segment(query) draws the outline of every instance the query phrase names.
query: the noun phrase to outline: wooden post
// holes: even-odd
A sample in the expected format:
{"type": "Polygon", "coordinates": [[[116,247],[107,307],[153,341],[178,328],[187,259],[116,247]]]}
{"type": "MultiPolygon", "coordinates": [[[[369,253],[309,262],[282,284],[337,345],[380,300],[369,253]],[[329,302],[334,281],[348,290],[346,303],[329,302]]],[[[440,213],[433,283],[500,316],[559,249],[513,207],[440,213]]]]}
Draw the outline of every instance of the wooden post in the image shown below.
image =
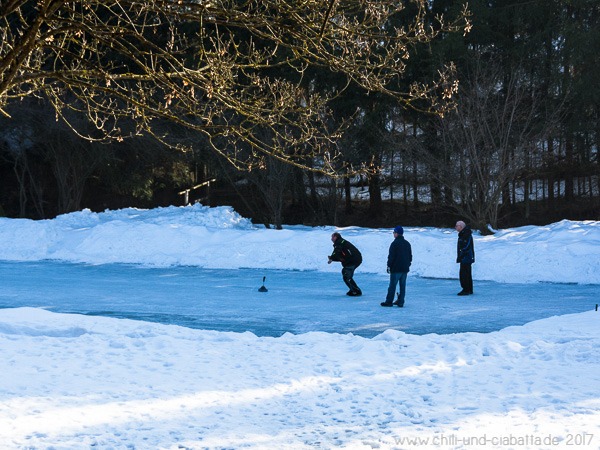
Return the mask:
{"type": "Polygon", "coordinates": [[[213,178],[202,183],[196,185],[188,189],[178,192],[178,195],[184,195],[184,205],[190,204],[189,203],[189,195],[190,191],[197,189],[204,186],[207,186],[207,197],[210,203],[210,184],[215,181],[217,180],[213,178]]]}

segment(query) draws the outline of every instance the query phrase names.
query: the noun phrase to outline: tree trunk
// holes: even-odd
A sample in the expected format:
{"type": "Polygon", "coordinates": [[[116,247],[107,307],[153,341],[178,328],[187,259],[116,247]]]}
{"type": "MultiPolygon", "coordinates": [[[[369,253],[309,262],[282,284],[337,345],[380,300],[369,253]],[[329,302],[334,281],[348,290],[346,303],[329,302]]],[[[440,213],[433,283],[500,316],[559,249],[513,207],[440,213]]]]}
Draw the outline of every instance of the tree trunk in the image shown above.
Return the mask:
{"type": "Polygon", "coordinates": [[[547,141],[548,148],[547,149],[547,160],[548,176],[547,180],[548,186],[547,198],[547,202],[549,209],[553,210],[555,205],[555,200],[554,191],[555,187],[554,168],[554,159],[555,157],[554,152],[554,148],[553,139],[551,136],[547,141]]]}
{"type": "Polygon", "coordinates": [[[369,212],[375,217],[380,217],[382,210],[382,200],[380,184],[380,177],[379,173],[369,175],[369,189],[370,203],[369,212]]]}
{"type": "Polygon", "coordinates": [[[348,214],[352,214],[351,188],[350,177],[345,175],[344,180],[345,204],[345,213],[348,214]]]}

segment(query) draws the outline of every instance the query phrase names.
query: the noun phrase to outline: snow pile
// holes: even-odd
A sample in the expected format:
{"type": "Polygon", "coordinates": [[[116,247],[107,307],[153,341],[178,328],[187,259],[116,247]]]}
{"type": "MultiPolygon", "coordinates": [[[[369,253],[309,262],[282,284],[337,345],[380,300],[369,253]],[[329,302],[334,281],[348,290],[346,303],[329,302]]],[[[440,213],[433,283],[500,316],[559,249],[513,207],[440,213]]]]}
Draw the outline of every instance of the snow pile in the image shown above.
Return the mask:
{"type": "Polygon", "coordinates": [[[229,448],[267,449],[528,448],[571,448],[568,443],[585,442],[575,448],[597,448],[600,444],[600,402],[597,390],[600,370],[598,313],[592,312],[547,319],[493,333],[414,336],[390,330],[372,339],[315,332],[296,336],[288,334],[278,338],[259,338],[253,335],[203,331],[126,320],[59,314],[27,308],[10,310],[0,310],[0,348],[4,359],[0,393],[0,440],[6,448],[216,449],[229,448]]]}
{"type": "MultiPolygon", "coordinates": [[[[275,230],[252,224],[229,207],[209,208],[198,204],[193,206],[160,208],[149,210],[131,208],[96,213],[86,210],[60,216],[55,219],[39,221],[11,219],[0,219],[0,260],[32,261],[48,259],[97,264],[110,263],[129,263],[158,266],[185,265],[224,269],[251,268],[338,271],[338,266],[323,264],[331,250],[330,233],[339,231],[362,251],[364,260],[360,271],[380,274],[385,271],[387,251],[392,238],[391,231],[396,224],[390,224],[390,229],[379,229],[289,226],[282,230],[275,230]]],[[[502,230],[491,236],[475,236],[476,262],[474,269],[474,279],[516,283],[547,282],[600,284],[600,221],[563,221],[539,228],[531,226],[502,230]]],[[[414,259],[411,269],[412,275],[435,278],[454,278],[458,275],[455,260],[456,233],[449,229],[405,227],[405,237],[412,244],[414,259]]]]}

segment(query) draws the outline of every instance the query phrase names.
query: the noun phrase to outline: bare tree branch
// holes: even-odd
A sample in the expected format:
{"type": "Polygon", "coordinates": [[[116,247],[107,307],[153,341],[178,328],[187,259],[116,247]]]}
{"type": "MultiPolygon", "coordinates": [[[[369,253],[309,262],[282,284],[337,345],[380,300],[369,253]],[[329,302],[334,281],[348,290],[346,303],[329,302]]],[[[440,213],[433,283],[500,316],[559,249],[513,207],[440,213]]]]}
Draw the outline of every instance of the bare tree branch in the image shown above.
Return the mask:
{"type": "Polygon", "coordinates": [[[238,167],[249,169],[261,164],[266,156],[306,168],[306,158],[313,158],[319,171],[335,173],[337,130],[327,130],[328,98],[314,91],[303,76],[308,67],[321,67],[345,75],[349,82],[365,89],[391,95],[407,108],[426,102],[429,111],[443,114],[451,105],[457,86],[451,65],[440,71],[438,80],[430,85],[412,85],[408,92],[399,92],[398,86],[414,44],[434,40],[440,33],[466,31],[470,28],[467,9],[456,22],[447,23],[440,17],[436,27],[426,26],[427,0],[413,0],[417,14],[404,26],[392,26],[392,19],[403,10],[405,2],[393,0],[342,0],[327,2],[320,0],[101,0],[75,1],[60,0],[7,0],[0,5],[0,112],[7,116],[11,102],[34,95],[46,98],[55,106],[58,118],[66,107],[86,114],[98,132],[85,135],[89,139],[119,139],[145,131],[174,146],[167,135],[158,134],[155,123],[166,120],[207,135],[215,151],[238,167]],[[136,123],[133,131],[127,128],[128,123],[136,123]],[[267,142],[259,136],[271,136],[267,142]]]}

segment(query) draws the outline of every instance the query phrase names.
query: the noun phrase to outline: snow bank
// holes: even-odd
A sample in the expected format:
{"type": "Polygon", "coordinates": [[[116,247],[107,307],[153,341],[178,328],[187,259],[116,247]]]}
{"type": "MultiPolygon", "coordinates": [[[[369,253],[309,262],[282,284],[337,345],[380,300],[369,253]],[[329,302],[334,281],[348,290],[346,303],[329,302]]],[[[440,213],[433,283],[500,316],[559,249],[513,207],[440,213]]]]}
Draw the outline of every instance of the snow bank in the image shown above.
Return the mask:
{"type": "MultiPolygon", "coordinates": [[[[327,255],[331,252],[330,234],[337,230],[363,252],[364,263],[359,270],[372,273],[383,273],[394,224],[388,229],[382,229],[288,226],[281,230],[275,230],[252,224],[229,207],[211,208],[197,204],[192,206],[159,208],[148,210],[131,208],[96,213],[86,210],[60,216],[52,220],[0,219],[0,260],[32,261],[47,259],[96,264],[111,263],[128,263],[158,266],[183,265],[225,269],[241,268],[338,271],[340,267],[325,264],[327,255]]],[[[563,221],[546,226],[531,226],[502,230],[491,236],[475,235],[476,261],[473,270],[474,279],[504,282],[544,282],[600,284],[600,221],[563,221]]],[[[455,261],[456,232],[448,229],[405,227],[405,237],[412,244],[414,259],[411,271],[413,275],[436,278],[456,278],[458,270],[455,261]]]]}

